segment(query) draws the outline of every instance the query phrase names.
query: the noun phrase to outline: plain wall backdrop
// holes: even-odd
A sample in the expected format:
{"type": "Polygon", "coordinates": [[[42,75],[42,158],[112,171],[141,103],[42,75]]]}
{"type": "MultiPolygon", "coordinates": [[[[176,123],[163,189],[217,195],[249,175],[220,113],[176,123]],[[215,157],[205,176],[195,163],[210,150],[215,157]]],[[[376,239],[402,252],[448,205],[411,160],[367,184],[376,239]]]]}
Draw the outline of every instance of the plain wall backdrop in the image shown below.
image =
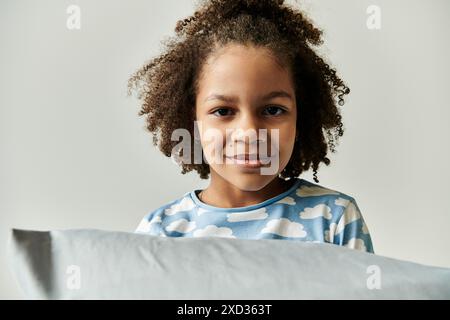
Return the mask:
{"type": "MultiPolygon", "coordinates": [[[[139,106],[136,96],[126,97],[127,78],[147,60],[161,52],[161,40],[174,34],[175,22],[193,13],[196,2],[185,0],[155,1],[85,0],[1,0],[0,5],[0,293],[0,298],[15,299],[23,298],[9,269],[5,255],[10,228],[46,230],[54,229],[91,228],[132,232],[145,214],[195,188],[200,189],[208,186],[208,181],[200,179],[194,171],[183,176],[179,167],[153,147],[151,134],[145,130],[145,118],[138,116],[139,106]],[[81,8],[81,30],[69,30],[66,26],[67,8],[74,4],[81,8]]],[[[330,154],[331,165],[319,167],[319,184],[348,194],[355,198],[368,225],[377,254],[430,265],[450,267],[450,209],[448,204],[450,171],[449,82],[450,65],[449,22],[450,2],[444,0],[424,1],[309,0],[289,2],[303,9],[324,32],[325,43],[319,50],[352,90],[342,109],[345,132],[335,154],[330,154]],[[366,24],[369,15],[366,11],[371,4],[381,8],[381,30],[370,30],[366,24]]],[[[300,176],[313,182],[312,173],[307,171],[300,176]]]]}

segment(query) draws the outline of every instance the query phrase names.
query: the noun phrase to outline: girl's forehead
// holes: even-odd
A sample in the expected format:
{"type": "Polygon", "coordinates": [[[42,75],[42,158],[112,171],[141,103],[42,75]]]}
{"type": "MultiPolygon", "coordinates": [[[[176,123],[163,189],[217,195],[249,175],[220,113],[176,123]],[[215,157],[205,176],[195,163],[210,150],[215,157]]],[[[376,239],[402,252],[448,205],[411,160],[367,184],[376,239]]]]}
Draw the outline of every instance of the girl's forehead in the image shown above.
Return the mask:
{"type": "Polygon", "coordinates": [[[202,70],[202,75],[199,82],[201,88],[207,91],[216,87],[227,87],[228,89],[245,87],[254,88],[259,88],[263,90],[268,90],[274,86],[288,88],[292,86],[290,70],[281,64],[267,49],[235,45],[225,48],[206,63],[202,70]]]}
{"type": "Polygon", "coordinates": [[[225,63],[226,61],[235,60],[247,63],[251,61],[255,61],[261,63],[274,64],[280,67],[284,67],[273,51],[266,47],[252,45],[250,44],[245,44],[229,43],[229,44],[216,48],[207,58],[206,64],[213,66],[217,64],[218,62],[225,63]]]}

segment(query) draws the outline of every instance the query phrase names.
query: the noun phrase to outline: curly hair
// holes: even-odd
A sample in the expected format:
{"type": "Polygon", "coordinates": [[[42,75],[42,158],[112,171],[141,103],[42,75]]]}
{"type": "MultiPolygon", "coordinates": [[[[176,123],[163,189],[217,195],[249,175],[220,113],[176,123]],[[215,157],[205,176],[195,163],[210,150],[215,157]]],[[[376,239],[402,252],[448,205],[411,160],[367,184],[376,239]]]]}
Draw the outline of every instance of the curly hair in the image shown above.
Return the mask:
{"type": "MultiPolygon", "coordinates": [[[[147,62],[128,79],[128,95],[135,89],[138,93],[138,99],[142,102],[138,116],[146,115],[147,128],[153,135],[153,142],[167,157],[171,157],[172,148],[179,142],[171,140],[172,132],[179,128],[187,129],[194,137],[195,100],[204,61],[221,47],[229,43],[249,45],[270,49],[274,57],[292,70],[298,110],[296,123],[298,136],[289,162],[280,174],[281,178],[288,179],[298,176],[312,167],[314,180],[318,183],[317,172],[320,163],[331,164],[327,154],[329,148],[334,153],[336,144],[344,132],[342,120],[337,104],[344,106],[343,96],[349,93],[349,89],[336,74],[336,70],[330,67],[311,47],[323,44],[322,35],[323,31],[317,28],[305,14],[280,0],[200,0],[200,4],[192,16],[178,21],[175,28],[175,35],[162,42],[165,46],[163,53],[147,62]]],[[[196,169],[201,179],[208,179],[210,171],[209,165],[203,162],[199,164],[181,164],[183,174],[196,169]]]]}

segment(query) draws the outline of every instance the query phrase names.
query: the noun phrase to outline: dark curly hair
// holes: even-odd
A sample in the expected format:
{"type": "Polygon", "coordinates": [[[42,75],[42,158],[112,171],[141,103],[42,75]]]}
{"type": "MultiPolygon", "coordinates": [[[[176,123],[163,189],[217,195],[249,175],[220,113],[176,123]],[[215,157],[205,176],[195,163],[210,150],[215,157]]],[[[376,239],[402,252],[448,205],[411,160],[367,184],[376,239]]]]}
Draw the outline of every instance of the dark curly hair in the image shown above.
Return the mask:
{"type": "MultiPolygon", "coordinates": [[[[349,89],[336,74],[336,70],[332,68],[310,47],[321,45],[323,31],[317,28],[304,13],[286,4],[281,0],[202,0],[192,16],[178,21],[175,29],[176,35],[163,41],[165,47],[163,53],[147,62],[131,76],[128,82],[128,96],[134,88],[142,105],[138,116],[146,115],[147,128],[153,135],[153,142],[167,157],[171,157],[172,148],[179,142],[171,140],[172,132],[179,128],[187,129],[194,138],[195,101],[202,64],[208,56],[223,45],[234,43],[268,48],[273,55],[292,70],[298,109],[296,122],[298,135],[291,158],[279,176],[285,179],[293,178],[312,167],[314,180],[318,183],[317,172],[320,162],[330,165],[330,160],[326,157],[328,148],[334,153],[336,144],[344,131],[340,113],[337,104],[344,105],[343,96],[349,93],[349,89]]],[[[202,179],[208,179],[210,171],[209,165],[203,162],[199,164],[181,164],[183,174],[196,169],[202,179]]]]}

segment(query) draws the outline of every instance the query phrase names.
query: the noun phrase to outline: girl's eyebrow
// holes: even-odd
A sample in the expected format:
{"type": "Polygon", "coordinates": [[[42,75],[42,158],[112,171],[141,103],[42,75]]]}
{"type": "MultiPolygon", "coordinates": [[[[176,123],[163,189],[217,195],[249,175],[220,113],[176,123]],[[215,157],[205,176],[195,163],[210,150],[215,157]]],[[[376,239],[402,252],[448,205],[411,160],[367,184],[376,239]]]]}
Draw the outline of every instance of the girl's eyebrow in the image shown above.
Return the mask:
{"type": "MultiPolygon", "coordinates": [[[[237,97],[233,96],[228,96],[220,94],[211,94],[205,98],[204,102],[211,100],[215,100],[215,99],[224,101],[229,103],[233,103],[239,100],[237,97]]],[[[279,97],[287,98],[293,100],[293,99],[292,95],[287,92],[283,90],[276,90],[278,91],[273,91],[267,94],[262,97],[262,100],[268,100],[279,97]]]]}

